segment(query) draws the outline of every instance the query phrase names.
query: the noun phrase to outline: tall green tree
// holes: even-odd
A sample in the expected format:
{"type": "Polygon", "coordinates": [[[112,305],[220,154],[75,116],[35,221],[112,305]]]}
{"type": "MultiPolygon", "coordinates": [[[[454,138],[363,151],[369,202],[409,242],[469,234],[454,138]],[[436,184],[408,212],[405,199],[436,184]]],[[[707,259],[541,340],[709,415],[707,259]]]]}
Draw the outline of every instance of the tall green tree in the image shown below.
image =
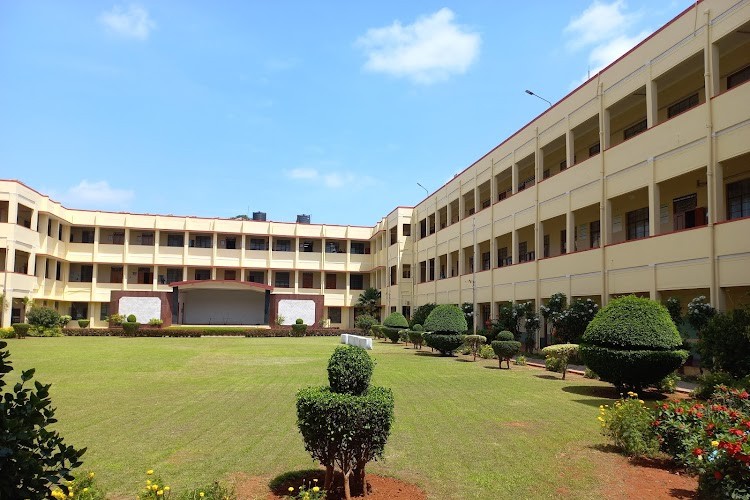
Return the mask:
{"type": "Polygon", "coordinates": [[[380,318],[380,306],[381,292],[373,287],[369,287],[362,292],[359,297],[356,306],[363,310],[366,313],[376,318],[380,318]]]}

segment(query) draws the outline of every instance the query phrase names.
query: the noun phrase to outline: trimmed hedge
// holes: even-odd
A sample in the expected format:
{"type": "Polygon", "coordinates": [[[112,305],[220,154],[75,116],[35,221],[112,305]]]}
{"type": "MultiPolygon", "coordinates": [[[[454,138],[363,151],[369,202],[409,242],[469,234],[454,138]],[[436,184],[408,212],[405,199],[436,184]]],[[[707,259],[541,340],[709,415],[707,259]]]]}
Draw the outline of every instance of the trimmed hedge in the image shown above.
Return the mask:
{"type": "Polygon", "coordinates": [[[336,348],[332,356],[330,357],[327,370],[328,374],[329,384],[332,391],[338,393],[356,395],[361,395],[368,389],[374,368],[374,362],[364,348],[348,345],[341,345],[336,348]]]}
{"type": "Polygon", "coordinates": [[[503,330],[498,333],[495,339],[497,341],[511,341],[515,340],[515,337],[513,333],[507,330],[503,330]]]}
{"type": "MultiPolygon", "coordinates": [[[[303,323],[296,323],[290,326],[293,333],[293,336],[301,337],[305,337],[306,333],[308,326],[303,323]]],[[[302,320],[297,320],[300,321],[302,320]]]]}
{"type": "Polygon", "coordinates": [[[394,343],[398,343],[400,336],[400,330],[408,328],[408,322],[402,313],[397,312],[392,312],[383,322],[383,333],[394,343]]]}
{"type": "Polygon", "coordinates": [[[12,325],[16,338],[24,338],[27,334],[31,326],[30,324],[24,323],[17,323],[12,325]]]}
{"type": "MultiPolygon", "coordinates": [[[[579,345],[577,344],[565,343],[567,344],[556,344],[548,346],[542,349],[542,352],[545,356],[545,366],[548,366],[547,360],[555,360],[549,364],[561,369],[563,381],[566,377],[567,367],[570,362],[570,360],[577,356],[579,351],[579,345]]],[[[549,370],[552,371],[559,371],[557,370],[549,370]]]]}
{"type": "Polygon", "coordinates": [[[683,364],[688,356],[687,351],[681,350],[682,340],[666,308],[655,301],[639,298],[632,295],[613,300],[598,312],[587,328],[579,348],[580,356],[585,365],[598,374],[603,381],[609,382],[620,388],[627,386],[639,390],[643,387],[656,384],[683,364]]]}
{"type": "MultiPolygon", "coordinates": [[[[409,330],[407,336],[408,334],[408,340],[413,343],[415,348],[421,349],[425,336],[423,331],[419,330],[409,330]]],[[[421,325],[415,325],[416,327],[421,325]]]]}
{"type": "MultiPolygon", "coordinates": [[[[190,328],[170,327],[168,328],[141,328],[136,332],[135,337],[161,337],[194,338],[206,336],[228,336],[262,338],[267,337],[296,337],[292,329],[235,328],[190,328]]],[[[125,336],[122,328],[89,328],[85,329],[65,330],[65,336],[125,336]]],[[[353,330],[327,329],[308,329],[305,336],[338,336],[342,334],[350,334],[357,335],[361,332],[353,330]]]]}
{"type": "Polygon", "coordinates": [[[132,337],[135,336],[139,329],[140,325],[138,322],[125,321],[122,324],[123,335],[132,337]]]}
{"type": "Polygon", "coordinates": [[[452,305],[445,304],[436,306],[429,315],[424,323],[424,327],[427,331],[431,331],[435,334],[462,334],[466,332],[468,328],[465,316],[462,310],[458,306],[452,305]]]}
{"type": "MultiPolygon", "coordinates": [[[[502,368],[502,361],[506,361],[508,369],[510,369],[510,359],[520,353],[521,347],[521,342],[513,340],[496,340],[491,343],[492,348],[497,357],[498,357],[499,367],[502,368]]],[[[505,332],[500,332],[498,336],[505,332]]],[[[508,332],[506,333],[510,333],[512,339],[512,333],[508,332]]]]}
{"type": "Polygon", "coordinates": [[[458,334],[445,334],[429,333],[425,335],[425,343],[430,347],[439,351],[443,355],[452,355],[454,351],[464,345],[464,335],[458,334]]]}
{"type": "Polygon", "coordinates": [[[77,322],[80,328],[88,328],[90,324],[90,320],[86,319],[78,319],[77,322]]]}

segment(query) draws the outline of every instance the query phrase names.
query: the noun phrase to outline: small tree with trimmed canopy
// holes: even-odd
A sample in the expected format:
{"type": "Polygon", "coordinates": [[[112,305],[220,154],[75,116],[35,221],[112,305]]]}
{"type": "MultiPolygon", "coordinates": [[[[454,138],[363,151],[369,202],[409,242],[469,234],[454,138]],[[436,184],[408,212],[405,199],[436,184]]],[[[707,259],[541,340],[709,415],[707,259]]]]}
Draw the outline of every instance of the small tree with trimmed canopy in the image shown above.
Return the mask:
{"type": "Polygon", "coordinates": [[[437,350],[443,355],[452,355],[454,351],[464,344],[464,335],[468,327],[464,313],[458,306],[445,304],[435,307],[426,320],[424,324],[425,329],[430,332],[425,338],[427,345],[437,350]]]}

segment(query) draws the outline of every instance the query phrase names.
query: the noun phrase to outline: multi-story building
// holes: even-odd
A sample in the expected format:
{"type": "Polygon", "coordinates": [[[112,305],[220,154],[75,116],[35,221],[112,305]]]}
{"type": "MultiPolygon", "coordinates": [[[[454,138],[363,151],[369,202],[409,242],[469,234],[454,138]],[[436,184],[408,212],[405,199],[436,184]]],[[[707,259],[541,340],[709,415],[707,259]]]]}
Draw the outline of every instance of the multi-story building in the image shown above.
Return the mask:
{"type": "Polygon", "coordinates": [[[257,294],[256,322],[272,321],[280,311],[315,310],[315,318],[329,317],[334,325],[350,326],[359,291],[371,285],[381,290],[384,309],[408,313],[421,303],[474,303],[479,324],[496,315],[500,305],[512,301],[533,301],[537,307],[556,291],[572,297],[591,297],[604,304],[614,295],[636,293],[658,299],[676,295],[685,301],[702,294],[722,310],[750,300],[750,0],[705,0],[694,5],[551,107],[414,207],[398,207],[371,228],[90,212],[65,208],[15,181],[0,182],[0,245],[4,244],[6,301],[12,300],[14,314],[22,314],[21,298],[27,296],[92,319],[96,325],[125,296],[164,294],[174,322],[227,322],[229,313],[213,314],[219,305],[247,303],[247,299],[230,297],[257,294]],[[261,308],[260,291],[267,297],[261,308]]]}

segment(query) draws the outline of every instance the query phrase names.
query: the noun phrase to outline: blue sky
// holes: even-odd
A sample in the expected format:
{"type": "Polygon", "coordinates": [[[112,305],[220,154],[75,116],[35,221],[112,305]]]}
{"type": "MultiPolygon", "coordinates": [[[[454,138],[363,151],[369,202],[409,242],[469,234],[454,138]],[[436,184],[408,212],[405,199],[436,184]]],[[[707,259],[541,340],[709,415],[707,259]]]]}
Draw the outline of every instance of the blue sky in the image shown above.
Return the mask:
{"type": "Polygon", "coordinates": [[[524,93],[527,88],[553,102],[621,54],[690,5],[688,1],[611,0],[499,2],[495,1],[261,2],[220,1],[214,2],[143,1],[138,3],[33,1],[10,0],[0,3],[0,177],[18,179],[70,207],[135,212],[227,217],[263,209],[271,220],[289,221],[300,213],[312,214],[312,222],[371,226],[398,205],[414,205],[426,196],[419,182],[432,192],[545,109],[546,103],[524,93]]]}

